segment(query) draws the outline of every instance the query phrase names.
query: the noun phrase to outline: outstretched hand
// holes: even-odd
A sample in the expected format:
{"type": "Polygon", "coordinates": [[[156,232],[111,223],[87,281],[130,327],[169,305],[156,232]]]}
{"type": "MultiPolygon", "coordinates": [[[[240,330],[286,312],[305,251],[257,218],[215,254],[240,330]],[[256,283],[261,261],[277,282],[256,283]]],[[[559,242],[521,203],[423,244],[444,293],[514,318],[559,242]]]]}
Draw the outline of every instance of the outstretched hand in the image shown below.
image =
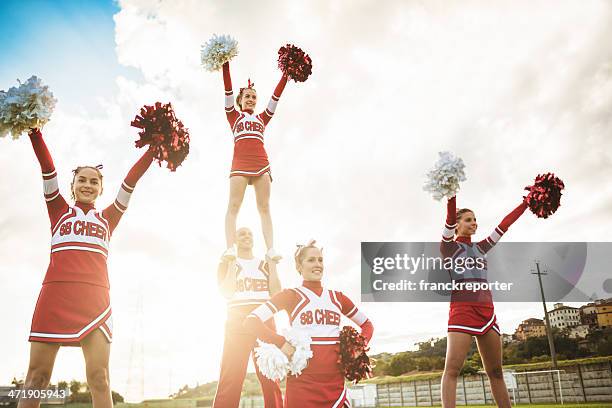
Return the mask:
{"type": "Polygon", "coordinates": [[[39,128],[31,128],[28,133],[29,136],[32,137],[38,137],[42,136],[42,134],[39,128]]]}

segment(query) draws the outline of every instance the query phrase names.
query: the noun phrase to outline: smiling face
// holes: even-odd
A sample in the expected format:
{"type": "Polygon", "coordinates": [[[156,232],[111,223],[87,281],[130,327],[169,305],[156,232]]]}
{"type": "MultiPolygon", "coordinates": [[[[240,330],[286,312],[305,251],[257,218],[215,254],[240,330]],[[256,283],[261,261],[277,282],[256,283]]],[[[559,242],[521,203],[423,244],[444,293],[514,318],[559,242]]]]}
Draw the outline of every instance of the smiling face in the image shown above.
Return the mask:
{"type": "Polygon", "coordinates": [[[460,236],[468,237],[472,235],[476,232],[478,225],[474,214],[471,210],[463,209],[458,212],[457,217],[457,235],[460,236]]]}
{"type": "Polygon", "coordinates": [[[238,102],[242,110],[254,110],[257,102],[257,94],[254,88],[244,88],[239,95],[238,102]]]}
{"type": "Polygon", "coordinates": [[[71,187],[74,200],[86,204],[93,204],[97,198],[102,192],[102,179],[101,175],[97,169],[89,167],[84,167],[76,170],[71,187]]]}
{"type": "Polygon", "coordinates": [[[253,235],[251,230],[245,227],[242,227],[236,231],[236,244],[239,250],[243,249],[244,250],[249,250],[253,248],[253,235]]]}
{"type": "Polygon", "coordinates": [[[321,281],[323,274],[324,267],[323,264],[323,258],[321,250],[316,247],[308,247],[304,249],[300,255],[300,261],[297,265],[297,269],[305,281],[321,281]]]}

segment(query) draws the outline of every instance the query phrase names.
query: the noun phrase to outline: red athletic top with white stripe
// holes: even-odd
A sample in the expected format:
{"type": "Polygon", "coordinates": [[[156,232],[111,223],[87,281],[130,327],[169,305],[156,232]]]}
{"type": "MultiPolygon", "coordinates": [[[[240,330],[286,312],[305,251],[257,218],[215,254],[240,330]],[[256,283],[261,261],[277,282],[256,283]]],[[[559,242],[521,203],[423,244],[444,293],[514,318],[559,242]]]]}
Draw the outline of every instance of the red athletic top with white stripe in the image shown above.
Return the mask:
{"type": "Polygon", "coordinates": [[[301,287],[284,290],[276,295],[269,301],[255,309],[247,318],[244,323],[245,327],[263,341],[274,344],[280,348],[286,342],[285,338],[267,327],[264,322],[283,309],[288,313],[292,327],[298,327],[308,332],[312,339],[311,347],[313,355],[303,373],[312,374],[337,372],[339,370],[337,362],[341,315],[346,316],[361,328],[361,333],[369,343],[373,333],[373,326],[367,317],[342,292],[324,289],[319,281],[304,281],[301,287]]]}
{"type": "Polygon", "coordinates": [[[59,191],[58,180],[53,161],[40,131],[30,131],[30,139],[43,173],[44,193],[51,225],[51,254],[48,269],[43,284],[51,282],[82,282],[109,288],[109,284],[106,260],[108,255],[109,239],[126,209],[135,185],[140,178],[149,167],[153,159],[153,151],[147,151],[130,170],[121,187],[113,204],[101,211],[96,210],[93,205],[77,202],[70,207],[59,191]]]}
{"type": "MultiPolygon", "coordinates": [[[[469,257],[475,257],[484,258],[487,252],[491,250],[513,223],[523,214],[527,207],[527,205],[524,201],[508,214],[488,237],[474,244],[472,242],[470,237],[460,236],[455,239],[455,229],[457,225],[456,208],[456,197],[451,197],[447,203],[447,212],[446,223],[443,231],[440,249],[443,256],[452,258],[469,257]]],[[[451,300],[451,304],[457,302],[482,305],[487,304],[492,305],[492,297],[490,291],[487,290],[476,293],[471,291],[456,291],[452,293],[451,300]]],[[[465,280],[474,280],[487,281],[487,276],[486,261],[484,269],[472,268],[461,273],[465,280]]]]}
{"type": "Polygon", "coordinates": [[[273,116],[279,99],[287,82],[287,76],[283,75],[276,87],[267,107],[263,112],[256,114],[250,109],[237,111],[235,107],[229,64],[228,62],[223,65],[223,76],[225,92],[225,112],[234,137],[234,154],[230,176],[236,175],[247,176],[258,176],[270,171],[270,167],[267,154],[264,145],[264,133],[266,126],[273,116]]]}

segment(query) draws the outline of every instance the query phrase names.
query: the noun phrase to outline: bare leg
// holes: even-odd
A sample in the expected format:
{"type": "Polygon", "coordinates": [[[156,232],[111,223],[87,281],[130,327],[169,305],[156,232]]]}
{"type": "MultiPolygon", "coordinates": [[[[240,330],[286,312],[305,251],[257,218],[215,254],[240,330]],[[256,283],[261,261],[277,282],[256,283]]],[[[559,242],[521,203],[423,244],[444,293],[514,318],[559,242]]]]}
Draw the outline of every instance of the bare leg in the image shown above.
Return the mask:
{"type": "Polygon", "coordinates": [[[273,228],[269,202],[271,189],[271,179],[268,173],[253,179],[253,185],[255,190],[257,206],[260,216],[264,239],[267,249],[273,248],[273,228]]]}
{"type": "Polygon", "coordinates": [[[86,371],[87,383],[92,395],[93,408],[112,408],[113,406],[109,376],[109,366],[110,346],[101,330],[96,329],[81,342],[86,364],[86,371]]]}
{"type": "Polygon", "coordinates": [[[492,329],[485,334],[476,338],[479,352],[481,356],[484,368],[489,379],[491,386],[492,393],[498,407],[504,408],[511,407],[511,402],[503,376],[502,363],[502,345],[500,336],[492,329]]]}
{"type": "Polygon", "coordinates": [[[457,379],[465,361],[466,356],[470,348],[472,341],[472,336],[466,333],[454,332],[449,332],[447,336],[447,346],[445,364],[441,385],[442,405],[445,408],[456,408],[456,401],[457,379]]]}
{"type": "Polygon", "coordinates": [[[228,206],[225,219],[225,232],[227,249],[228,248],[235,244],[236,224],[236,219],[243,200],[246,188],[249,180],[247,177],[239,176],[232,176],[230,179],[230,193],[228,206]]]}
{"type": "MultiPolygon", "coordinates": [[[[37,342],[31,342],[29,366],[24,386],[24,390],[38,390],[45,389],[49,384],[56,356],[60,346],[56,344],[37,342]]],[[[18,408],[38,408],[40,405],[40,399],[35,399],[23,398],[19,400],[18,408]]]]}

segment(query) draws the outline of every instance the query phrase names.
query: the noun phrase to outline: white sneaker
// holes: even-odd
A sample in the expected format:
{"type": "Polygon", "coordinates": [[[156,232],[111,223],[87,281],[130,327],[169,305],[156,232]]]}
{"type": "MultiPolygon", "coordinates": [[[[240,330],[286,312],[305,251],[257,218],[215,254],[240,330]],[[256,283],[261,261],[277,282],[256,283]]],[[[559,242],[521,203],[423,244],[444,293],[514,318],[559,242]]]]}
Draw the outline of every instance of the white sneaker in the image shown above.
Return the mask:
{"type": "Polygon", "coordinates": [[[282,258],[282,256],[276,252],[273,248],[271,248],[267,251],[266,256],[266,258],[274,262],[279,262],[282,258]]]}
{"type": "Polygon", "coordinates": [[[225,250],[221,257],[223,261],[230,262],[235,261],[237,256],[235,246],[231,246],[225,250]]]}

